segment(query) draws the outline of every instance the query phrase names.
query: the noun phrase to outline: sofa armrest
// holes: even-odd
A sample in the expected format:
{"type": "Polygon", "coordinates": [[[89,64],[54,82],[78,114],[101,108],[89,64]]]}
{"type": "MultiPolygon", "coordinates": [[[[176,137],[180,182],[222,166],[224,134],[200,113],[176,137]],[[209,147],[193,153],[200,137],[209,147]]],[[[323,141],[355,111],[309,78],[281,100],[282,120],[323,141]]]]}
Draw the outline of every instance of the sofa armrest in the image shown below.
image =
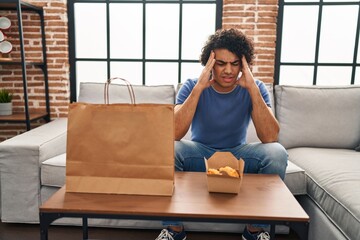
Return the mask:
{"type": "Polygon", "coordinates": [[[4,222],[22,222],[33,223],[38,222],[39,216],[39,207],[41,203],[40,198],[40,164],[47,159],[65,152],[66,148],[67,119],[63,119],[58,119],[19,135],[0,143],[0,147],[1,207],[1,220],[4,222]]]}

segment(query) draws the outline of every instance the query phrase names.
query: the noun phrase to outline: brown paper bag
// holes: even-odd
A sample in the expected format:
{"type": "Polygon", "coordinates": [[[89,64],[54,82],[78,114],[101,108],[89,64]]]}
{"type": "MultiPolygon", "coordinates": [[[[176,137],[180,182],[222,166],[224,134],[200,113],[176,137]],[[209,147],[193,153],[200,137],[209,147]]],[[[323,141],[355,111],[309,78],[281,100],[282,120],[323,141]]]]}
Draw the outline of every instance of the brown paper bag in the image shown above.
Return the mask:
{"type": "MultiPolygon", "coordinates": [[[[67,137],[66,180],[66,192],[73,192],[128,194],[151,195],[172,195],[174,184],[174,118],[173,105],[167,104],[96,104],[74,103],[69,106],[67,137]]],[[[133,93],[132,88],[128,93],[133,93]]],[[[107,93],[105,88],[105,98],[107,93]]]]}

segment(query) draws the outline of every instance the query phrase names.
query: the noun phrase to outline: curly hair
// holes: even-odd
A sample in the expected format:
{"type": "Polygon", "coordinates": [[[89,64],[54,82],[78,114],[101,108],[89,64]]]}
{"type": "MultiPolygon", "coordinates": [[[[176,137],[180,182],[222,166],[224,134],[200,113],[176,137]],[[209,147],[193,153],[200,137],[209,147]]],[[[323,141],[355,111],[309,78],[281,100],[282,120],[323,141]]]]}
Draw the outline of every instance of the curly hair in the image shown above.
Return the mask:
{"type": "Polygon", "coordinates": [[[210,35],[205,45],[202,49],[202,52],[200,56],[200,61],[203,66],[205,66],[207,62],[211,52],[216,49],[226,49],[233,53],[241,59],[243,55],[244,55],[249,65],[252,65],[254,57],[254,50],[252,41],[243,33],[236,29],[230,28],[232,29],[222,29],[218,30],[212,35],[210,35]]]}

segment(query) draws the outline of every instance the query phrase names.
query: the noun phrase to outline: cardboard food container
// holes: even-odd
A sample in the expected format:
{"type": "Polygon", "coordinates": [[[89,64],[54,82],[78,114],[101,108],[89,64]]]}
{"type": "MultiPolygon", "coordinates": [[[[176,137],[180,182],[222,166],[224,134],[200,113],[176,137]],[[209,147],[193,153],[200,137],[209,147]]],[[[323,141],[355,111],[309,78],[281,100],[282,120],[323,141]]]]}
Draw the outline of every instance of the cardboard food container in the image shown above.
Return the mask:
{"type": "Polygon", "coordinates": [[[240,157],[239,161],[231,152],[216,152],[209,159],[203,158],[205,159],[206,171],[207,175],[208,191],[210,192],[229,193],[233,193],[238,194],[240,189],[243,176],[244,166],[244,161],[240,157]],[[208,174],[208,168],[218,169],[222,167],[225,167],[228,166],[236,170],[239,174],[239,178],[233,177],[226,174],[220,175],[212,174],[208,174]]]}

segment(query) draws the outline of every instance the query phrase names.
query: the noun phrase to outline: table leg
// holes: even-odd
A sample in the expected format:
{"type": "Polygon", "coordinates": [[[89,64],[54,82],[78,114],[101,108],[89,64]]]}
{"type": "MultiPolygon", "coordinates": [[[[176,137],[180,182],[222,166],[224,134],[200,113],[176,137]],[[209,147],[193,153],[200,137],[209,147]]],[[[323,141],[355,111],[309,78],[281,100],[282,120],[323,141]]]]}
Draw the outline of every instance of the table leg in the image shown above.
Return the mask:
{"type": "Polygon", "coordinates": [[[270,226],[270,239],[275,239],[275,226],[276,225],[272,224],[270,226]]]}
{"type": "Polygon", "coordinates": [[[48,227],[49,226],[45,227],[41,225],[40,230],[40,239],[43,240],[48,240],[48,227]]]}
{"type": "Polygon", "coordinates": [[[52,222],[60,217],[58,214],[47,213],[43,213],[41,211],[39,215],[40,221],[40,239],[43,240],[48,240],[48,229],[50,225],[52,222]]]}
{"type": "Polygon", "coordinates": [[[289,227],[295,231],[301,240],[308,240],[309,223],[308,222],[302,223],[304,222],[290,222],[289,225],[289,227]]]}
{"type": "Polygon", "coordinates": [[[87,217],[83,217],[82,220],[83,224],[82,222],[83,226],[82,225],[83,232],[83,240],[87,240],[88,238],[88,221],[87,217]]]}

